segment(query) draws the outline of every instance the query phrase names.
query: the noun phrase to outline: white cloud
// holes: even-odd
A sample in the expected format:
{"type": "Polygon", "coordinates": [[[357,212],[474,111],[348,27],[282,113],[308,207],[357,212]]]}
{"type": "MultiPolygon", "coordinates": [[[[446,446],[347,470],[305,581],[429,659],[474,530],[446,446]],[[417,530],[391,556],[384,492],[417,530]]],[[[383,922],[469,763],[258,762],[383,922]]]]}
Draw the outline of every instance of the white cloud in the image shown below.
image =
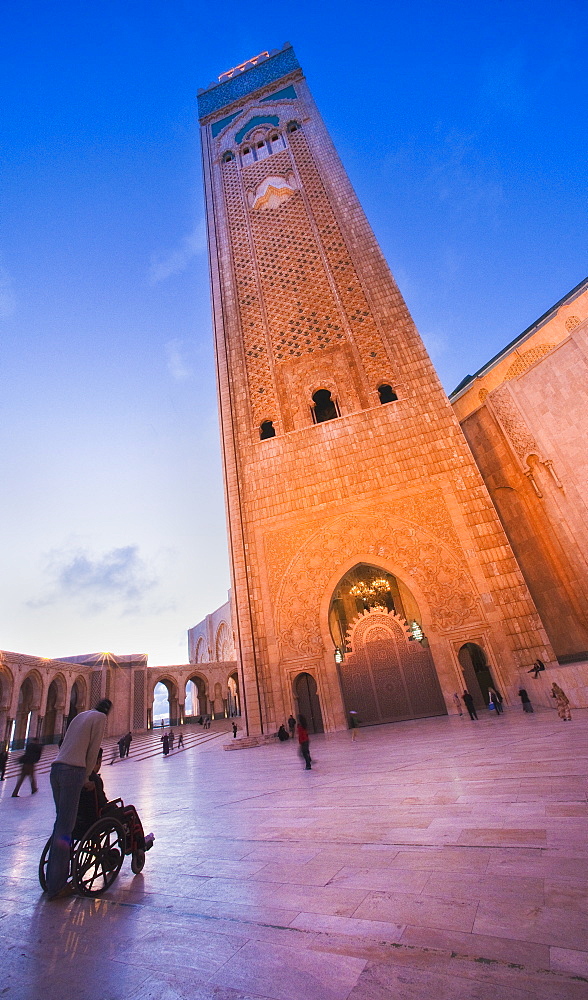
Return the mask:
{"type": "Polygon", "coordinates": [[[158,581],[152,577],[140,556],[137,545],[129,545],[108,551],[100,555],[93,555],[83,548],[51,551],[47,560],[47,573],[51,580],[50,588],[45,597],[27,603],[31,608],[57,604],[67,599],[82,603],[86,613],[92,615],[99,614],[109,608],[117,608],[122,615],[139,613],[144,596],[155,587],[158,581]]]}
{"type": "Polygon", "coordinates": [[[151,263],[149,276],[151,284],[158,284],[173,275],[185,271],[192,259],[206,251],[206,227],[205,222],[203,218],[195,227],[193,231],[182,239],[180,245],[166,256],[159,259],[153,258],[151,263]]]}
{"type": "Polygon", "coordinates": [[[174,380],[181,382],[187,381],[192,377],[193,373],[186,360],[184,348],[184,341],[177,338],[166,343],[167,367],[168,371],[174,380]]]}

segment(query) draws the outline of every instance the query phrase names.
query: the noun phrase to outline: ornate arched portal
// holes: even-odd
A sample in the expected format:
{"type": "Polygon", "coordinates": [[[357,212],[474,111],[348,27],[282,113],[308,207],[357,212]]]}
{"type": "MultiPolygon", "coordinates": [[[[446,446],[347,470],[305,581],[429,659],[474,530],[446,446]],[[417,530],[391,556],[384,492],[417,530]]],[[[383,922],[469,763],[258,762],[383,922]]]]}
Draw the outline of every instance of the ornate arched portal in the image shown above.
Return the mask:
{"type": "Polygon", "coordinates": [[[425,639],[419,641],[405,620],[394,612],[383,607],[374,606],[363,611],[354,621],[347,633],[346,644],[349,651],[338,667],[346,713],[356,712],[362,724],[374,724],[443,715],[447,712],[433,660],[425,639]]]}

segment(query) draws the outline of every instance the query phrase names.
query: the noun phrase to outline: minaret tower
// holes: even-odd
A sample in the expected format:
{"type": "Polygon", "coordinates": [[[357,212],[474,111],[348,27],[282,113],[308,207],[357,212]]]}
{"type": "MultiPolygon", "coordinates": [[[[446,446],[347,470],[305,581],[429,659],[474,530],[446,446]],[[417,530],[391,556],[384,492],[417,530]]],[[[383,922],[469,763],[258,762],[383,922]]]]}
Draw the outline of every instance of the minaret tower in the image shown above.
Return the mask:
{"type": "Polygon", "coordinates": [[[273,732],[291,711],[303,711],[314,731],[343,728],[352,710],[366,723],[446,714],[454,693],[468,687],[480,705],[492,683],[512,699],[523,675],[537,657],[548,663],[554,656],[504,532],[451,407],[320,116],[290,44],[226,72],[198,96],[203,152],[222,441],[234,603],[234,626],[243,700],[250,733],[273,732]]]}

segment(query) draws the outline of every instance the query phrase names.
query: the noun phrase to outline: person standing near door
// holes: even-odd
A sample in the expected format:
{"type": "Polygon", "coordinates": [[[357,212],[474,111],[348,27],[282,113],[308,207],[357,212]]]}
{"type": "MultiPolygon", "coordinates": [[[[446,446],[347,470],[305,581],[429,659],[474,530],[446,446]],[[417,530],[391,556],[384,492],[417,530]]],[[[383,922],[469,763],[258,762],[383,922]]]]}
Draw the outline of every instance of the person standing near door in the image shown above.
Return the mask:
{"type": "Polygon", "coordinates": [[[465,690],[462,696],[462,699],[468,711],[471,720],[478,720],[478,718],[474,704],[473,698],[469,692],[465,690]]]}
{"type": "Polygon", "coordinates": [[[307,722],[304,715],[299,715],[298,718],[297,732],[300,750],[302,756],[306,763],[306,769],[310,770],[312,764],[309,747],[309,735],[307,729],[307,722]]]}
{"type": "Polygon", "coordinates": [[[503,701],[502,697],[497,690],[492,687],[488,687],[489,700],[491,704],[493,704],[498,717],[503,711],[502,703],[503,701]]]}

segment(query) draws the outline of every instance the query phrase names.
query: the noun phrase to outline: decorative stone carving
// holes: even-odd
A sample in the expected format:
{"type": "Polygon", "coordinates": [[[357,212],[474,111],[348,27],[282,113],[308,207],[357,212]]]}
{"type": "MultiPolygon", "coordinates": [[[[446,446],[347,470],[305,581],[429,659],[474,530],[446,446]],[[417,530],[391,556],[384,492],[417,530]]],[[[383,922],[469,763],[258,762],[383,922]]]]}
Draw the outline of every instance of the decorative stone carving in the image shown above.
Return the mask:
{"type": "MultiPolygon", "coordinates": [[[[461,557],[462,549],[441,492],[433,490],[429,492],[383,503],[376,513],[371,507],[357,510],[368,516],[376,516],[383,513],[388,516],[412,523],[415,527],[423,525],[425,529],[452,549],[461,557]]],[[[292,530],[280,528],[266,533],[264,541],[266,566],[270,591],[274,603],[283,576],[287,567],[302,544],[311,537],[319,525],[316,518],[292,530]]]]}
{"type": "Polygon", "coordinates": [[[393,562],[404,570],[404,580],[413,579],[425,596],[432,618],[433,627],[439,631],[448,631],[473,619],[480,620],[481,614],[474,587],[463,562],[449,549],[420,526],[414,525],[385,509],[372,512],[341,515],[314,532],[295,554],[282,578],[277,600],[277,629],[283,657],[288,658],[321,654],[322,646],[319,618],[319,607],[329,580],[338,567],[349,563],[355,555],[365,558],[369,553],[377,566],[379,558],[393,562]]]}
{"type": "Polygon", "coordinates": [[[569,332],[571,332],[579,326],[581,321],[579,317],[575,315],[571,315],[566,319],[565,324],[565,329],[569,332]]]}
{"type": "Polygon", "coordinates": [[[551,351],[557,345],[551,344],[539,345],[516,357],[508,369],[504,377],[505,382],[511,380],[520,376],[539,360],[551,351]]]}
{"type": "Polygon", "coordinates": [[[392,633],[397,640],[402,638],[408,642],[411,634],[409,625],[402,617],[382,607],[375,607],[366,610],[352,621],[346,636],[346,645],[349,651],[353,652],[366,643],[388,638],[392,633]]]}
{"type": "Polygon", "coordinates": [[[287,177],[281,176],[270,176],[265,178],[254,191],[248,191],[248,200],[252,209],[261,211],[272,210],[278,208],[293,195],[297,187],[294,175],[290,172],[287,177]]]}
{"type": "Polygon", "coordinates": [[[516,453],[524,464],[528,455],[532,453],[539,455],[539,449],[537,444],[525,422],[523,417],[513,398],[507,385],[503,384],[491,392],[489,396],[492,408],[513,446],[516,453]]]}

